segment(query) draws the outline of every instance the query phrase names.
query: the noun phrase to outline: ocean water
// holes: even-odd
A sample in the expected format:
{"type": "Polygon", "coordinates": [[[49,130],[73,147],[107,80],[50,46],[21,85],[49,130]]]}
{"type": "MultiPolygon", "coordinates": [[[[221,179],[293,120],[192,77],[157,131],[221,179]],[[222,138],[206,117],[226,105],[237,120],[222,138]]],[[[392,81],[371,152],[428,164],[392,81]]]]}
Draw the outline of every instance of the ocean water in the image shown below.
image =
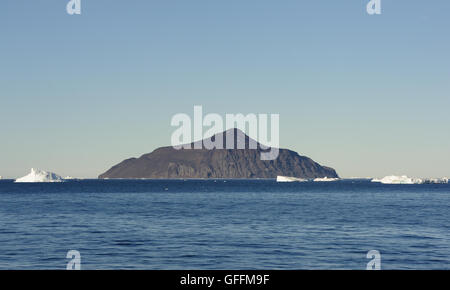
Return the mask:
{"type": "Polygon", "coordinates": [[[383,185],[360,180],[316,183],[277,183],[271,180],[159,180],[85,180],[50,184],[16,184],[11,181],[0,181],[0,269],[65,269],[69,260],[65,256],[70,249],[81,252],[81,269],[365,269],[369,260],[366,256],[369,250],[378,250],[381,254],[381,269],[450,269],[450,184],[422,185],[383,185]]]}

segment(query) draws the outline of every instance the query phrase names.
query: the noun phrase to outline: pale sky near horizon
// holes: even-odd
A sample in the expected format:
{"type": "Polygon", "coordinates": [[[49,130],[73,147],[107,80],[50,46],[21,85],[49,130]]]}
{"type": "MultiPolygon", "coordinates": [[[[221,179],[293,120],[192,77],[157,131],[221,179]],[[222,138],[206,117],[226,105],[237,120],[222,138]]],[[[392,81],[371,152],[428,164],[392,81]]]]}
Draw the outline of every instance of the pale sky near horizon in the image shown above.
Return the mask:
{"type": "Polygon", "coordinates": [[[280,114],[280,146],[294,150],[336,170],[343,177],[381,177],[392,174],[419,177],[450,177],[450,32],[450,1],[382,0],[382,15],[369,16],[364,9],[369,0],[332,1],[328,0],[136,0],[132,1],[82,0],[82,14],[69,16],[65,9],[68,0],[29,1],[25,0],[4,0],[0,5],[0,177],[15,178],[26,175],[32,167],[77,177],[95,177],[123,159],[139,156],[169,144],[173,129],[169,124],[175,113],[193,114],[194,105],[202,105],[205,113],[276,113],[280,114]]]}

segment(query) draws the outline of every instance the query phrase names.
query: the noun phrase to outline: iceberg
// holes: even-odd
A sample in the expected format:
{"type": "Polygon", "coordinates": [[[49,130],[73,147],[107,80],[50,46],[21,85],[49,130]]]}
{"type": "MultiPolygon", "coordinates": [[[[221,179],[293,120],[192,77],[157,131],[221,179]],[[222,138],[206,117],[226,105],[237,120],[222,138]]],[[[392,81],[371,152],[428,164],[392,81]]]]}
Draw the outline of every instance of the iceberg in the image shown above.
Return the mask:
{"type": "Polygon", "coordinates": [[[402,176],[387,176],[381,179],[372,179],[372,182],[376,182],[384,184],[422,184],[423,182],[423,180],[422,179],[414,178],[410,178],[404,175],[402,176]]]}
{"type": "Polygon", "coordinates": [[[35,170],[37,169],[32,168],[30,173],[27,175],[23,177],[19,178],[14,181],[17,183],[25,183],[44,182],[63,182],[64,180],[62,177],[54,173],[40,170],[35,170]]]}
{"type": "Polygon", "coordinates": [[[322,178],[317,178],[312,181],[316,182],[331,182],[341,180],[338,178],[331,178],[326,177],[322,178]]]}
{"type": "Polygon", "coordinates": [[[275,181],[280,182],[305,182],[309,180],[306,179],[298,178],[294,177],[278,176],[277,175],[277,180],[275,181]]]}
{"type": "Polygon", "coordinates": [[[410,178],[406,176],[387,176],[381,179],[372,179],[372,182],[376,182],[386,184],[447,184],[448,182],[448,178],[410,178]]]}
{"type": "Polygon", "coordinates": [[[423,183],[428,184],[448,184],[448,181],[449,179],[445,177],[443,178],[428,178],[423,180],[423,183]]]}

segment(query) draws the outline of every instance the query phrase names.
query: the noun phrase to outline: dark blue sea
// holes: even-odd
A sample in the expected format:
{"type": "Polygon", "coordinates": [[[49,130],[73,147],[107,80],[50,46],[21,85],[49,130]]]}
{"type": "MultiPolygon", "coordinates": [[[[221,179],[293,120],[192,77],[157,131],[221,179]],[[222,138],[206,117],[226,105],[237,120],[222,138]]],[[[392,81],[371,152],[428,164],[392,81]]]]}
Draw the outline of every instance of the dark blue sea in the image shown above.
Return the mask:
{"type": "Polygon", "coordinates": [[[65,256],[70,249],[80,251],[82,269],[321,269],[364,269],[370,260],[366,256],[369,250],[378,250],[381,254],[381,269],[450,269],[450,184],[420,185],[384,185],[361,180],[315,183],[279,183],[269,180],[159,180],[89,180],[39,184],[18,184],[5,180],[0,182],[0,269],[65,269],[69,259],[65,256]]]}

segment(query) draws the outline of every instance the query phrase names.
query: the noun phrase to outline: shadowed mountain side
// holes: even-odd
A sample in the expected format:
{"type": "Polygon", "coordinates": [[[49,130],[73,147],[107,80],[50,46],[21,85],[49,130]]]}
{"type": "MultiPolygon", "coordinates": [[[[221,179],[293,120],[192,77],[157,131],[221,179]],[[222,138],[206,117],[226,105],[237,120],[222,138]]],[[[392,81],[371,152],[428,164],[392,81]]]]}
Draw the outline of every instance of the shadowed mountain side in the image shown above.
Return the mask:
{"type": "MultiPolygon", "coordinates": [[[[238,130],[230,130],[222,133],[224,146],[232,131],[234,134],[234,148],[239,144],[245,144],[247,149],[186,149],[177,150],[172,147],[161,147],[150,153],[137,158],[128,159],[118,164],[99,176],[100,179],[111,178],[152,178],[156,179],[223,178],[275,178],[280,175],[302,178],[320,178],[327,177],[334,178],[339,177],[334,169],[322,166],[307,157],[301,156],[296,152],[285,149],[279,149],[279,155],[277,159],[268,161],[261,160],[261,153],[266,151],[261,145],[238,130]],[[255,142],[257,149],[249,149],[249,142],[255,142]]],[[[209,139],[221,138],[217,135],[209,139]]],[[[189,145],[194,146],[194,142],[189,145]]]]}

